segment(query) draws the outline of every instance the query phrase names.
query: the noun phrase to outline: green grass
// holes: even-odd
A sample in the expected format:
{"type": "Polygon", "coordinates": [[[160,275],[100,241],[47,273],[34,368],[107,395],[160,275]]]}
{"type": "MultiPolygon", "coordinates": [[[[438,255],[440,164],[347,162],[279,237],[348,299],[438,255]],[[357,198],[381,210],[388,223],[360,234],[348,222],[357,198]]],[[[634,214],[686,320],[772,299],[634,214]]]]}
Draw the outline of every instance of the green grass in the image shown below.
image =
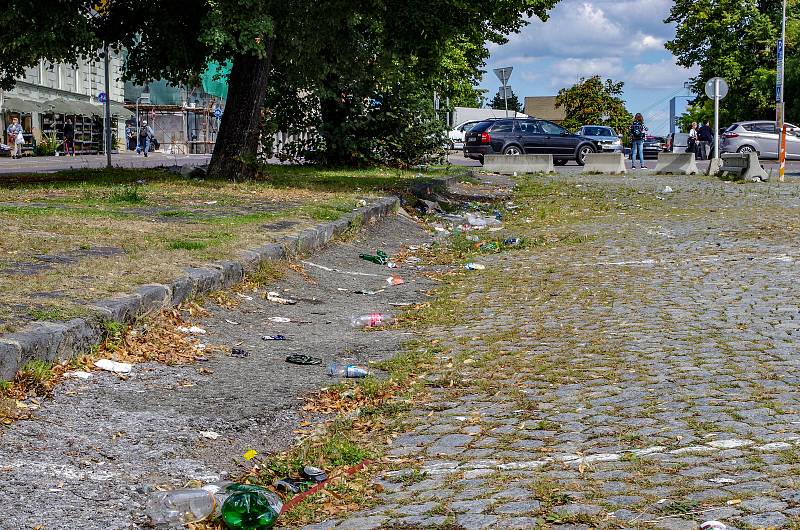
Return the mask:
{"type": "Polygon", "coordinates": [[[206,249],[209,245],[209,243],[205,241],[187,240],[174,240],[169,242],[167,248],[171,250],[188,250],[192,251],[197,250],[202,250],[206,249]]]}
{"type": "Polygon", "coordinates": [[[141,193],[138,186],[130,186],[126,185],[112,190],[108,198],[109,202],[116,203],[128,203],[137,204],[145,202],[146,200],[145,196],[141,193]]]}

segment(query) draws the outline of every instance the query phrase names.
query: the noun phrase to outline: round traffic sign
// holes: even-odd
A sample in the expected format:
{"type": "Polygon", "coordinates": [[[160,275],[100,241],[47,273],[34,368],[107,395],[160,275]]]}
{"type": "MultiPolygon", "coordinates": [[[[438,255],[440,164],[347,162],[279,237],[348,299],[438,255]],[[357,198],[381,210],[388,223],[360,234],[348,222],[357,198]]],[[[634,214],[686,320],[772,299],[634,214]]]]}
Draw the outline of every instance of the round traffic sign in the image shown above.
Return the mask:
{"type": "Polygon", "coordinates": [[[101,103],[105,103],[106,99],[106,93],[104,92],[100,92],[97,97],[98,101],[101,103]]]}
{"type": "Polygon", "coordinates": [[[708,80],[705,85],[705,92],[708,97],[712,99],[716,97],[722,99],[728,94],[729,88],[726,82],[723,78],[719,77],[715,77],[708,80]],[[714,93],[716,92],[718,86],[718,93],[714,93]]]}

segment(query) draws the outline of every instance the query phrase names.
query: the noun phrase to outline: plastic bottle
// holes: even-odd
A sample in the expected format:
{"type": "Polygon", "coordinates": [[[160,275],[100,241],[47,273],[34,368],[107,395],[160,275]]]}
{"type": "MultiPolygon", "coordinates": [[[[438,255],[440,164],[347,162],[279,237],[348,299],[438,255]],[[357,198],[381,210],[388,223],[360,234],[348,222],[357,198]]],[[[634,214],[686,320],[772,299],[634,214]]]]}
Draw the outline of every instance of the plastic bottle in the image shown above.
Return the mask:
{"type": "Polygon", "coordinates": [[[371,314],[356,316],[351,319],[351,326],[354,328],[378,327],[392,323],[394,319],[392,315],[377,313],[371,313],[371,314]]]}
{"type": "Polygon", "coordinates": [[[186,524],[203,520],[216,512],[220,513],[222,499],[214,495],[220,495],[220,491],[215,492],[208,488],[196,488],[192,489],[180,489],[169,491],[157,491],[151,494],[147,502],[146,513],[154,524],[186,524]]]}
{"type": "Polygon", "coordinates": [[[154,492],[148,500],[146,512],[154,524],[185,524],[202,521],[212,515],[221,516],[229,530],[259,530],[271,528],[277,520],[282,510],[282,501],[274,494],[257,486],[223,483],[207,485],[201,488],[154,492]]]}
{"type": "Polygon", "coordinates": [[[272,528],[277,521],[281,513],[283,505],[279,497],[273,493],[261,487],[249,485],[233,484],[226,488],[227,497],[222,505],[221,518],[227,528],[231,530],[264,530],[272,528]]]}
{"type": "Polygon", "coordinates": [[[361,378],[367,377],[369,374],[368,370],[360,366],[349,364],[349,365],[334,363],[329,366],[328,375],[332,377],[361,378]]]}

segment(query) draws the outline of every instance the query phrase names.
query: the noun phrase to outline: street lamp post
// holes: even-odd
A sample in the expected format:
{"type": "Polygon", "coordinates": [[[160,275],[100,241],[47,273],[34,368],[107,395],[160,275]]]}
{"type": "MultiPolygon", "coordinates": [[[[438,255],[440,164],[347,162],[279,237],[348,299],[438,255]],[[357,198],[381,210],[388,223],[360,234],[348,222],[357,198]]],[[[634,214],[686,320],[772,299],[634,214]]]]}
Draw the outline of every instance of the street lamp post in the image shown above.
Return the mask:
{"type": "Polygon", "coordinates": [[[776,103],[777,125],[779,136],[779,143],[778,147],[779,159],[779,181],[783,183],[785,172],[786,138],[785,111],[785,100],[784,77],[786,30],[786,15],[787,1],[783,0],[782,13],[781,38],[778,44],[777,51],[777,70],[776,103]]]}

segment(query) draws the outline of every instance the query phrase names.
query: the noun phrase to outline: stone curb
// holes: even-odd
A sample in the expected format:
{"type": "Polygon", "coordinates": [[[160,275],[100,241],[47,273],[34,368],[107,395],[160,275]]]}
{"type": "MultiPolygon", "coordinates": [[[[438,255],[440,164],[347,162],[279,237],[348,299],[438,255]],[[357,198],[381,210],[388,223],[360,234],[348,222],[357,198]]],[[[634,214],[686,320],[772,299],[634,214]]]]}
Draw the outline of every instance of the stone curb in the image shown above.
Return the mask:
{"type": "MultiPolygon", "coordinates": [[[[102,341],[105,322],[128,324],[140,317],[167,307],[173,307],[192,297],[230,286],[242,281],[246,272],[254,270],[263,262],[287,259],[319,249],[349,230],[373,223],[398,211],[400,199],[391,195],[380,199],[374,204],[360,208],[335,221],[320,224],[256,249],[240,251],[237,259],[214,262],[201,267],[185,268],[185,274],[166,284],[150,284],[141,286],[133,293],[85,305],[91,316],[58,323],[46,322],[35,322],[14,333],[0,335],[0,381],[13,379],[18,369],[31,360],[51,362],[63,360],[102,341]]],[[[440,179],[428,185],[436,188],[449,186],[451,178],[440,179]]]]}

